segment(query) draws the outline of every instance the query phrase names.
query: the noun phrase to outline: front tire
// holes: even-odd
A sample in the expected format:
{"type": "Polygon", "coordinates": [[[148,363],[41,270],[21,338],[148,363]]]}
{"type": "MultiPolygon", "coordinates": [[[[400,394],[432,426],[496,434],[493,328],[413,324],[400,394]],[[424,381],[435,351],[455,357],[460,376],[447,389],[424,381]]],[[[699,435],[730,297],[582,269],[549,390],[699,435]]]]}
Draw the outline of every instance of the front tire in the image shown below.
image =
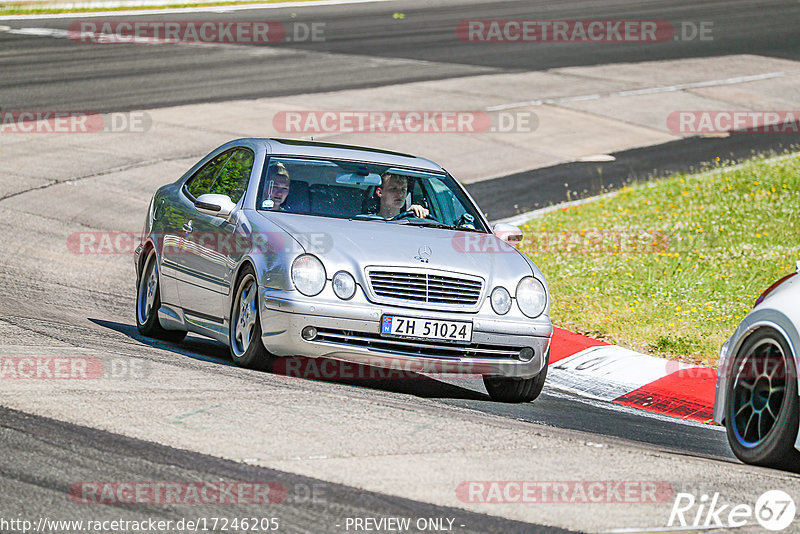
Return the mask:
{"type": "Polygon", "coordinates": [[[150,250],[141,273],[137,287],[136,312],[137,329],[144,336],[157,339],[175,342],[181,341],[186,335],[186,331],[167,330],[162,327],[158,319],[158,311],[161,305],[159,274],[157,257],[154,250],[150,250]]]}
{"type": "Polygon", "coordinates": [[[745,463],[763,466],[796,470],[800,469],[800,453],[793,447],[798,431],[798,392],[796,368],[789,348],[782,336],[772,329],[765,327],[749,337],[744,343],[734,359],[732,367],[733,374],[728,383],[726,400],[726,432],[731,449],[738,458],[745,463]]]}
{"type": "Polygon", "coordinates": [[[253,268],[247,264],[240,274],[236,286],[236,291],[231,310],[230,319],[229,347],[233,361],[238,366],[255,369],[269,369],[275,358],[265,348],[261,339],[262,333],[258,300],[258,286],[253,268]]]}
{"type": "Polygon", "coordinates": [[[536,376],[529,378],[502,377],[486,376],[483,377],[484,384],[492,400],[498,402],[515,403],[530,402],[538,398],[543,388],[548,370],[549,356],[548,352],[544,366],[540,372],[536,376]]]}

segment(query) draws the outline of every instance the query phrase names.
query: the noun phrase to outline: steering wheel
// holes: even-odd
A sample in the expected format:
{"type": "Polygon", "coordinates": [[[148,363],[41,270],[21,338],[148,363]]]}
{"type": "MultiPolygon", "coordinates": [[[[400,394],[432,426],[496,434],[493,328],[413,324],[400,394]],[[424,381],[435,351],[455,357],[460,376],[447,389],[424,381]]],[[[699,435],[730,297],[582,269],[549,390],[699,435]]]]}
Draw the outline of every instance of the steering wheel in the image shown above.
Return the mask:
{"type": "Polygon", "coordinates": [[[416,213],[412,210],[406,210],[388,220],[398,220],[410,218],[415,217],[417,217],[416,213]]]}

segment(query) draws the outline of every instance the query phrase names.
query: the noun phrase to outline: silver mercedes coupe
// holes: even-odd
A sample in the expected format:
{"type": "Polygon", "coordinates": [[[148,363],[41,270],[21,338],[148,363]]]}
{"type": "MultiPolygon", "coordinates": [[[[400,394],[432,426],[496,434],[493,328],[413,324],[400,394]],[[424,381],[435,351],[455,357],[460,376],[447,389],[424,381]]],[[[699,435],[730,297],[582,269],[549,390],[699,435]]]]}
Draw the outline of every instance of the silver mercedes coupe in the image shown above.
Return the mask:
{"type": "Polygon", "coordinates": [[[215,149],[175,182],[160,188],[152,198],[135,259],[137,282],[136,317],[138,330],[146,336],[179,342],[189,331],[227,343],[234,363],[243,367],[271,369],[283,357],[315,358],[424,373],[480,375],[492,399],[507,402],[529,402],[539,396],[546,377],[552,326],[549,316],[549,296],[544,277],[532,260],[513,247],[523,239],[521,229],[504,223],[492,227],[463,187],[437,163],[406,154],[360,147],[281,139],[238,139],[215,149]]]}
{"type": "Polygon", "coordinates": [[[733,334],[724,344],[721,351],[713,419],[725,425],[729,443],[735,455],[745,463],[800,471],[800,437],[798,430],[800,419],[797,370],[800,353],[800,275],[800,260],[795,271],[777,281],[761,294],[752,310],[746,315],[733,334]]]}

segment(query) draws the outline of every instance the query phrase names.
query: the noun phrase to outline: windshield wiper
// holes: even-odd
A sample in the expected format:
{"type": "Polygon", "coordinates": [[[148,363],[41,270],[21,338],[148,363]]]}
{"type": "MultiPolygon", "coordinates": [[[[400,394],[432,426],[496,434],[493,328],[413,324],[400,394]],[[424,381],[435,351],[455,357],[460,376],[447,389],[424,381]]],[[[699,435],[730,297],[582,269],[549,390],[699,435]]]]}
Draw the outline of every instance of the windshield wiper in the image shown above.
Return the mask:
{"type": "Polygon", "coordinates": [[[375,214],[362,214],[350,217],[349,220],[355,220],[378,221],[395,224],[426,227],[435,228],[456,230],[468,232],[485,233],[484,231],[478,229],[467,227],[458,227],[433,220],[413,217],[414,218],[396,219],[398,220],[385,219],[375,214]]]}
{"type": "Polygon", "coordinates": [[[435,228],[454,229],[454,227],[440,222],[428,219],[416,218],[408,218],[404,219],[400,219],[395,221],[390,221],[396,224],[430,227],[435,228]]]}

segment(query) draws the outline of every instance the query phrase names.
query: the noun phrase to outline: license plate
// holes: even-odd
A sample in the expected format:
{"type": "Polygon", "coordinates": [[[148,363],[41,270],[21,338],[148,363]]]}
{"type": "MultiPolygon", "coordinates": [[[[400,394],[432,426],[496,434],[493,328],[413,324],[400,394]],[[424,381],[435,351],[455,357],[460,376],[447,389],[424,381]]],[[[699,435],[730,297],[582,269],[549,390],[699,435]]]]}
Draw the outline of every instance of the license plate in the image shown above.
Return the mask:
{"type": "Polygon", "coordinates": [[[472,333],[472,322],[467,322],[425,319],[401,316],[384,315],[382,319],[381,334],[387,336],[392,336],[408,338],[429,339],[454,342],[470,342],[472,333]]]}

